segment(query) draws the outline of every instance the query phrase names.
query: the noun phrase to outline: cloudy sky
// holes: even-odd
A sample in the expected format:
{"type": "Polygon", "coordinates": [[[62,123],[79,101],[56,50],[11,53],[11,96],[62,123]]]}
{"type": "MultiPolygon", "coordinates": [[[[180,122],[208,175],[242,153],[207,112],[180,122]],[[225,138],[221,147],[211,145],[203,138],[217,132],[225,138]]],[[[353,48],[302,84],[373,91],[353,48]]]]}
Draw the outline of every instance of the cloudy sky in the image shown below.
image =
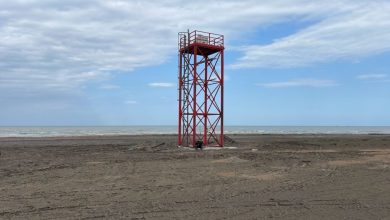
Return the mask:
{"type": "Polygon", "coordinates": [[[227,125],[390,125],[390,2],[377,0],[297,0],[293,1],[283,0],[198,1],[164,0],[135,1],[109,0],[69,0],[65,1],[45,0],[0,1],[0,126],[19,125],[175,125],[177,120],[177,32],[196,29],[224,34],[226,47],[225,118],[227,125]]]}

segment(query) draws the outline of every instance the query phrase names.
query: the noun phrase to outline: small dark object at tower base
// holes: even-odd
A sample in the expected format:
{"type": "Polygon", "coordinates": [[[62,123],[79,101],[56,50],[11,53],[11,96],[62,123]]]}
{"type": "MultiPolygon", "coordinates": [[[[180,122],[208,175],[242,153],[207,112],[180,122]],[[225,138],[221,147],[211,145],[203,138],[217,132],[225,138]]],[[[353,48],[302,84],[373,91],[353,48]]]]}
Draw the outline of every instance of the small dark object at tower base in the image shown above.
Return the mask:
{"type": "Polygon", "coordinates": [[[195,146],[196,149],[203,149],[203,141],[196,141],[195,146]]]}

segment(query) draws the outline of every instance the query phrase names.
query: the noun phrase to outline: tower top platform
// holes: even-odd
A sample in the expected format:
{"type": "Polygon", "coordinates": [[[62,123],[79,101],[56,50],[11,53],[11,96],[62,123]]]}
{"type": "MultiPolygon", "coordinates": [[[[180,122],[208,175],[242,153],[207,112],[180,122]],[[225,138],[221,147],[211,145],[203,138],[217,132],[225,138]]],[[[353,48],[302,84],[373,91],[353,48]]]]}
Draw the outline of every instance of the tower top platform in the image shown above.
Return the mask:
{"type": "Polygon", "coordinates": [[[193,54],[196,47],[197,48],[202,48],[202,51],[203,55],[209,55],[215,53],[219,51],[224,50],[224,37],[223,35],[206,32],[202,31],[195,30],[191,32],[179,32],[178,37],[178,46],[179,52],[185,53],[189,53],[193,54]]]}

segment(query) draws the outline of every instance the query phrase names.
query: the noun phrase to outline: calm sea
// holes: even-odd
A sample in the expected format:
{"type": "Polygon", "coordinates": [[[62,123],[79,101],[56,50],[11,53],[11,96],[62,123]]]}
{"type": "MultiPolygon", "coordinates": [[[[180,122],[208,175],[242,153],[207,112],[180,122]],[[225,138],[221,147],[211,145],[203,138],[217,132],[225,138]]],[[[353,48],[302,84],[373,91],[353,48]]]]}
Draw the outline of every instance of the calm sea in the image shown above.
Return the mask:
{"type": "MultiPolygon", "coordinates": [[[[47,137],[70,136],[88,136],[111,135],[128,135],[151,134],[177,134],[177,126],[116,126],[76,127],[49,127],[0,127],[0,137],[47,137]]],[[[390,126],[225,126],[225,134],[239,133],[254,134],[390,134],[390,126]]]]}

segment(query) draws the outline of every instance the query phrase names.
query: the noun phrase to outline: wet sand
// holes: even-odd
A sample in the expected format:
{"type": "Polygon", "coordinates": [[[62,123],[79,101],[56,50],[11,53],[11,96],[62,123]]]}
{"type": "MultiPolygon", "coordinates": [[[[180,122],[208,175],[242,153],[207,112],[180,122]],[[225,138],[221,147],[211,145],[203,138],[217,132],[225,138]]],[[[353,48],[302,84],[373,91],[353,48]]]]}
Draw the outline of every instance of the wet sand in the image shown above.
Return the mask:
{"type": "Polygon", "coordinates": [[[42,138],[0,138],[0,219],[92,219],[96,218],[125,219],[390,219],[390,135],[229,135],[234,140],[227,143],[228,148],[220,150],[208,150],[198,151],[176,147],[176,135],[145,135],[141,136],[42,138]]]}

